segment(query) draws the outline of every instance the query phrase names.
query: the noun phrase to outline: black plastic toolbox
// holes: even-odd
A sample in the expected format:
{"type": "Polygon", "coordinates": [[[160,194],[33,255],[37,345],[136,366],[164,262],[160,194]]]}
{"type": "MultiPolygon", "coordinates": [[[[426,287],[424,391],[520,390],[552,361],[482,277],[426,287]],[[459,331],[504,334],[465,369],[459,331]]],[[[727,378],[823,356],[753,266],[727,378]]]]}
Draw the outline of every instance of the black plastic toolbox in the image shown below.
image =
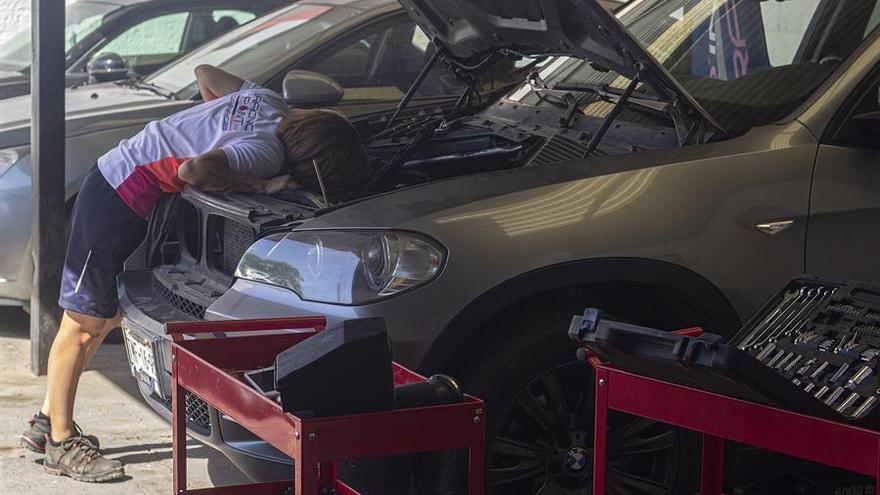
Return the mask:
{"type": "Polygon", "coordinates": [[[880,352],[880,288],[857,282],[835,282],[808,277],[793,279],[775,296],[728,342],[718,335],[706,333],[698,337],[690,337],[605,319],[599,309],[587,309],[584,314],[573,319],[569,332],[571,338],[623,369],[696,388],[838,421],[844,421],[875,428],[880,424],[880,382],[877,377],[880,352]]]}

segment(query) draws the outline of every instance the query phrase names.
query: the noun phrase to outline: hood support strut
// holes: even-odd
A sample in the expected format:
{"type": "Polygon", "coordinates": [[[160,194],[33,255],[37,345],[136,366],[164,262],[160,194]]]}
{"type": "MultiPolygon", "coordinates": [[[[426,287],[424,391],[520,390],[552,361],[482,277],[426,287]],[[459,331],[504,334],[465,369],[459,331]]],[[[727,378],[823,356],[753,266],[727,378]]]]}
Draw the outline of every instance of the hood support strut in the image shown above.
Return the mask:
{"type": "Polygon", "coordinates": [[[598,130],[593,136],[584,154],[584,158],[594,151],[605,135],[614,121],[618,116],[626,107],[629,99],[640,81],[637,75],[631,81],[612,109],[606,117],[598,130]]]}
{"type": "Polygon", "coordinates": [[[428,75],[430,71],[434,66],[442,53],[438,45],[434,52],[424,66],[421,71],[399,103],[394,113],[389,120],[386,126],[386,130],[389,129],[400,114],[408,105],[411,100],[428,75]]]}

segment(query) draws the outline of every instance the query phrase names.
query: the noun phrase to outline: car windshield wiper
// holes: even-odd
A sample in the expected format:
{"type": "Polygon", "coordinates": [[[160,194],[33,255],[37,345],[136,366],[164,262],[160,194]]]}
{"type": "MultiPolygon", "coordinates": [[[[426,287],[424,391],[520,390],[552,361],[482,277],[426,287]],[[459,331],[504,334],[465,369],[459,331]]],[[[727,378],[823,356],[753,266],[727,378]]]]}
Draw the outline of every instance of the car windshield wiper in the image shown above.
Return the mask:
{"type": "Polygon", "coordinates": [[[564,128],[568,128],[573,117],[579,107],[579,102],[573,93],[566,91],[559,91],[554,89],[533,87],[533,90],[538,97],[547,102],[565,109],[563,115],[558,119],[558,123],[564,128]]]}
{"type": "Polygon", "coordinates": [[[634,90],[641,82],[637,77],[631,80],[625,89],[618,89],[605,84],[578,83],[554,84],[551,89],[537,73],[532,73],[527,80],[532,89],[541,99],[560,106],[566,105],[566,111],[558,121],[563,127],[567,127],[579,107],[578,100],[572,93],[589,93],[594,94],[599,98],[612,102],[614,106],[590,141],[584,156],[588,155],[596,149],[614,121],[625,109],[638,110],[651,115],[669,118],[675,123],[675,119],[668,111],[670,103],[659,99],[654,95],[634,90]]]}
{"type": "MultiPolygon", "coordinates": [[[[548,88],[546,84],[537,73],[533,73],[527,80],[533,89],[542,99],[553,98],[559,98],[569,102],[574,101],[576,106],[577,101],[571,92],[594,93],[599,97],[614,101],[614,107],[604,119],[600,127],[593,136],[584,154],[584,158],[596,149],[614,121],[622,111],[632,105],[637,108],[647,108],[652,112],[658,111],[664,113],[667,103],[659,100],[646,93],[636,93],[635,88],[641,83],[638,77],[631,80],[625,90],[619,92],[605,84],[600,85],[586,84],[556,85],[552,88],[548,88]]],[[[564,115],[560,120],[561,123],[570,121],[574,111],[569,104],[564,115]]]]}
{"type": "MultiPolygon", "coordinates": [[[[570,91],[596,94],[598,96],[612,102],[616,102],[626,93],[626,89],[619,89],[606,84],[576,83],[558,83],[553,86],[553,90],[562,91],[570,91]]],[[[638,109],[643,109],[648,111],[653,114],[667,116],[666,110],[670,103],[658,99],[657,97],[649,93],[635,91],[627,98],[627,103],[638,109]]]]}
{"type": "Polygon", "coordinates": [[[579,108],[579,102],[572,92],[566,90],[555,88],[548,88],[543,80],[537,72],[532,72],[528,78],[528,82],[537,96],[547,102],[565,109],[563,115],[558,119],[558,123],[564,128],[568,128],[572,119],[579,108]]]}
{"type": "Polygon", "coordinates": [[[170,91],[168,91],[152,83],[147,83],[140,80],[128,80],[124,81],[120,81],[116,83],[118,85],[151,92],[169,100],[176,100],[178,99],[176,94],[170,91]]]}
{"type": "MultiPolygon", "coordinates": [[[[555,105],[566,109],[565,113],[560,117],[559,122],[564,128],[569,127],[571,119],[579,108],[579,102],[573,93],[586,93],[593,94],[612,103],[617,103],[627,93],[627,89],[618,89],[605,84],[577,83],[557,83],[550,87],[543,81],[537,73],[533,73],[528,80],[534,92],[543,100],[555,105]]],[[[627,97],[625,103],[627,107],[636,110],[642,110],[652,116],[670,117],[666,111],[669,104],[648,93],[633,91],[627,97]]]]}

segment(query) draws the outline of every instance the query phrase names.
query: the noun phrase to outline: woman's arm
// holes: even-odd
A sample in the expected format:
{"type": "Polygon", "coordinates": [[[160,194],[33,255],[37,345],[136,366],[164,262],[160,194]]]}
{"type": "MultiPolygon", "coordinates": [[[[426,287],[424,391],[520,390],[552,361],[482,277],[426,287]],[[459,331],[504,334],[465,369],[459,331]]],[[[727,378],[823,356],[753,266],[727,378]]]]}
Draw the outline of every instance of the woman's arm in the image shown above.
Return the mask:
{"type": "Polygon", "coordinates": [[[238,77],[211,65],[204,64],[196,67],[195,72],[197,82],[204,101],[210,101],[238,91],[244,82],[244,80],[238,77]]]}
{"type": "Polygon", "coordinates": [[[184,182],[206,192],[232,192],[274,194],[286,189],[292,189],[298,187],[295,181],[287,174],[269,179],[262,179],[235,171],[230,168],[228,158],[223,150],[215,149],[184,162],[178,170],[178,177],[184,182]]]}

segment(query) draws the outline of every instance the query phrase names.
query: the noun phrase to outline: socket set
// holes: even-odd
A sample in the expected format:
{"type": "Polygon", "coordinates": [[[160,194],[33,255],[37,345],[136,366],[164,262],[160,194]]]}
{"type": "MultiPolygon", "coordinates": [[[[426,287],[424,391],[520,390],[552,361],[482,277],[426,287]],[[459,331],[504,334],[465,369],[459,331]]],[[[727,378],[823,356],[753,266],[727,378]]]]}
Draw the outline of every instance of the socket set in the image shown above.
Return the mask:
{"type": "Polygon", "coordinates": [[[569,330],[570,337],[620,368],[693,387],[825,418],[872,427],[880,427],[880,381],[878,377],[880,358],[880,288],[853,282],[838,283],[814,278],[799,278],[791,281],[778,293],[728,342],[718,335],[706,333],[696,338],[603,319],[599,310],[589,309],[581,316],[575,317],[569,330]]]}
{"type": "Polygon", "coordinates": [[[731,340],[731,344],[790,381],[794,385],[831,410],[840,418],[858,421],[867,419],[875,410],[880,398],[880,382],[878,378],[878,358],[880,354],[880,289],[859,283],[836,283],[812,279],[795,279],[731,340]]]}

